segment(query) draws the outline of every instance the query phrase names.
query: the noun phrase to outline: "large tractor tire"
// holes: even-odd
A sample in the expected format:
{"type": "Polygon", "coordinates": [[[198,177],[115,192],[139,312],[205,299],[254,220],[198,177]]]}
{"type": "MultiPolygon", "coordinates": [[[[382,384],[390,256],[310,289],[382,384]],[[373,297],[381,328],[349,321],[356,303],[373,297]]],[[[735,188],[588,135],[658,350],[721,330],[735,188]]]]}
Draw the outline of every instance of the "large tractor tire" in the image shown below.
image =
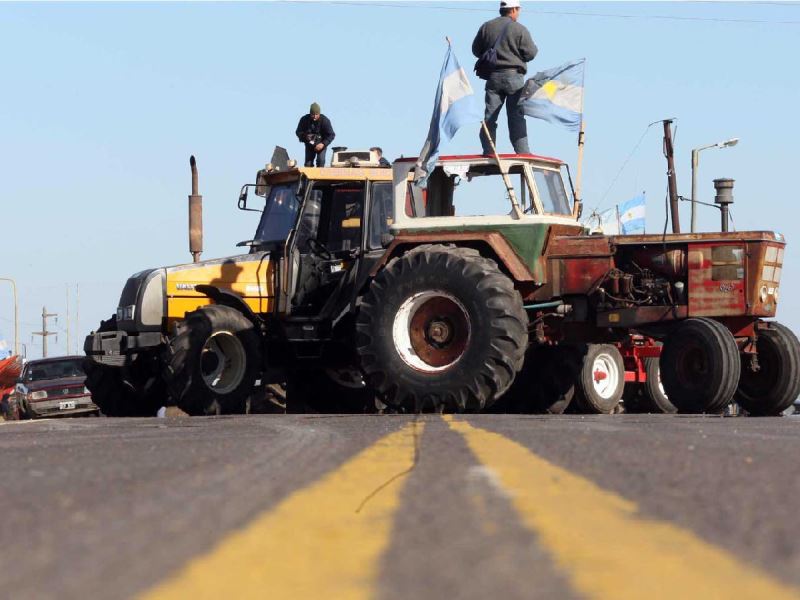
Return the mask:
{"type": "MultiPolygon", "coordinates": [[[[86,377],[85,384],[91,393],[93,402],[99,407],[101,413],[109,417],[136,417],[155,416],[160,407],[166,405],[167,401],[166,389],[157,375],[157,366],[145,364],[157,358],[150,355],[142,355],[135,358],[133,364],[127,369],[98,364],[90,358],[85,358],[82,366],[86,377]]],[[[99,332],[116,330],[116,316],[112,316],[109,320],[102,321],[97,331],[99,332]]]]}
{"type": "Polygon", "coordinates": [[[367,387],[360,375],[353,370],[354,377],[349,377],[351,370],[317,369],[297,371],[291,374],[288,380],[286,399],[286,413],[374,413],[375,409],[374,391],[367,387]]]}
{"type": "Polygon", "coordinates": [[[575,400],[575,406],[579,412],[590,414],[611,414],[618,408],[623,395],[625,374],[624,361],[617,347],[609,344],[588,344],[581,359],[581,365],[577,381],[575,400]]]}
{"type": "Polygon", "coordinates": [[[172,398],[180,409],[193,416],[228,414],[244,414],[247,409],[247,401],[252,393],[261,370],[262,356],[260,339],[253,323],[240,312],[230,307],[219,305],[209,305],[187,314],[184,321],[179,323],[166,351],[164,377],[172,398]]]}
{"type": "Polygon", "coordinates": [[[759,330],[756,346],[758,371],[753,370],[753,362],[749,355],[741,354],[741,373],[735,397],[735,401],[750,414],[756,416],[778,416],[791,405],[800,394],[800,343],[791,330],[776,322],[770,322],[768,329],[759,330]]]}
{"type": "Polygon", "coordinates": [[[368,383],[390,409],[418,412],[429,409],[440,411],[479,411],[489,406],[507,390],[522,367],[528,340],[528,322],[521,298],[508,277],[501,272],[495,262],[481,256],[477,250],[440,245],[425,245],[391,260],[373,281],[361,305],[357,321],[357,348],[368,383]]]}
{"type": "Polygon", "coordinates": [[[676,406],[670,402],[662,384],[660,372],[659,358],[650,357],[644,359],[646,378],[644,383],[635,383],[627,384],[623,398],[626,412],[636,413],[669,414],[677,412],[676,406]]]}
{"type": "Polygon", "coordinates": [[[728,329],[718,322],[707,318],[691,318],[681,322],[665,340],[659,363],[663,388],[670,402],[682,413],[718,413],[724,410],[733,398],[740,376],[740,357],[734,338],[728,329]]]}

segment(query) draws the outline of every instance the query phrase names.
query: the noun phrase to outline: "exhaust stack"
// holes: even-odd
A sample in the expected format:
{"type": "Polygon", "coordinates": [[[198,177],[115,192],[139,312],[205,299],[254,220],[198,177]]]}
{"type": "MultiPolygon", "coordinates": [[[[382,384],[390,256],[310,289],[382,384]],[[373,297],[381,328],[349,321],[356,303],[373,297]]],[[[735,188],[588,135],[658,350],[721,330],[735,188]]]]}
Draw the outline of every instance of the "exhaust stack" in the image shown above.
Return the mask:
{"type": "Polygon", "coordinates": [[[189,221],[189,248],[193,258],[194,263],[199,262],[203,247],[202,203],[202,197],[198,192],[198,176],[195,157],[192,155],[190,158],[190,163],[192,178],[192,194],[188,197],[189,221]]]}
{"type": "Polygon", "coordinates": [[[714,201],[719,206],[721,213],[721,232],[728,232],[729,216],[729,205],[733,203],[733,192],[734,180],[729,178],[713,179],[713,182],[716,193],[714,201]]]}

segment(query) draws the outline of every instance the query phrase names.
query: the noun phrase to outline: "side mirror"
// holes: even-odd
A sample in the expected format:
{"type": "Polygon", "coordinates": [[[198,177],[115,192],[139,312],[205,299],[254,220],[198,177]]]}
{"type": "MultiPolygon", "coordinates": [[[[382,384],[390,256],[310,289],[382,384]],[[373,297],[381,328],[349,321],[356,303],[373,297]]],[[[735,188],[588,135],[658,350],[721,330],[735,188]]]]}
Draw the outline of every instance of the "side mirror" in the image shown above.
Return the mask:
{"type": "Polygon", "coordinates": [[[238,201],[238,207],[241,209],[246,209],[247,205],[248,192],[246,184],[242,189],[238,201]]]}

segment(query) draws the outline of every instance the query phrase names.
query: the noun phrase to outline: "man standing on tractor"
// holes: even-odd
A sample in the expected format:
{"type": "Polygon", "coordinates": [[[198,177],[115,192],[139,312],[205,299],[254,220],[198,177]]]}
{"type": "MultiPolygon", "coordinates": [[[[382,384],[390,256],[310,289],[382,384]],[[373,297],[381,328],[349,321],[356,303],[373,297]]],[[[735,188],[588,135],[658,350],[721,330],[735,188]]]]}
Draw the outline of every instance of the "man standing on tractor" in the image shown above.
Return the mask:
{"type": "MultiPolygon", "coordinates": [[[[525,81],[524,76],[527,71],[527,63],[533,60],[537,54],[538,50],[527,28],[518,22],[521,6],[519,0],[501,0],[500,5],[500,16],[484,23],[480,28],[472,44],[473,54],[479,59],[475,66],[478,76],[486,80],[485,93],[485,121],[493,142],[496,142],[497,122],[501,108],[505,102],[509,129],[509,134],[515,153],[525,154],[530,152],[527,137],[527,128],[524,114],[518,104],[525,81]]],[[[482,128],[480,137],[484,155],[492,155],[491,144],[482,128]]]]}
{"type": "Polygon", "coordinates": [[[309,113],[301,117],[296,130],[296,134],[300,142],[304,144],[305,150],[304,166],[309,167],[313,166],[316,158],[316,167],[323,167],[325,163],[325,157],[326,149],[335,138],[335,134],[330,121],[326,116],[322,114],[318,103],[315,102],[311,104],[309,113]]]}

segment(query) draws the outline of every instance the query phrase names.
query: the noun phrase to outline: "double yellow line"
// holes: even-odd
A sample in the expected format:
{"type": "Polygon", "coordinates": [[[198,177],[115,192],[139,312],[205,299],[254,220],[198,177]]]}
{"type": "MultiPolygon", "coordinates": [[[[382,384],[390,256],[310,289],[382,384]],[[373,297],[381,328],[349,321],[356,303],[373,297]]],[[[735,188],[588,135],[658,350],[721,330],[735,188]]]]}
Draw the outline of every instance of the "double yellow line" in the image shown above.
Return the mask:
{"type": "MultiPolygon", "coordinates": [[[[589,598],[751,598],[766,599],[799,598],[797,591],[776,581],[764,573],[674,524],[641,517],[635,504],[546,461],[507,437],[472,426],[465,421],[444,417],[450,428],[463,436],[477,460],[496,474],[524,525],[535,534],[579,594],[589,598]]],[[[148,593],[145,598],[313,598],[358,599],[376,596],[380,558],[388,546],[402,487],[416,460],[416,447],[424,424],[416,422],[395,433],[389,434],[314,484],[296,492],[243,529],[228,536],[218,546],[148,593]]]]}

